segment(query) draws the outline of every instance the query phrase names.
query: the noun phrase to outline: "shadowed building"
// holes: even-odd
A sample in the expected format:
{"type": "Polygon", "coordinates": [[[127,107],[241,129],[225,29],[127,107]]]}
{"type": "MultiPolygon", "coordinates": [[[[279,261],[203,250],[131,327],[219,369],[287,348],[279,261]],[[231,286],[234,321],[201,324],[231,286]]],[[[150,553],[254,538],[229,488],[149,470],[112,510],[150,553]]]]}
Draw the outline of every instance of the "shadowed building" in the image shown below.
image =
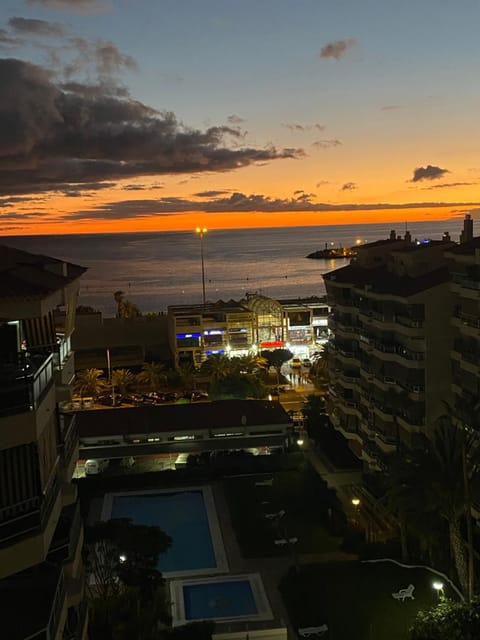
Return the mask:
{"type": "Polygon", "coordinates": [[[86,637],[87,621],[81,553],[83,534],[75,487],[71,482],[78,451],[78,435],[74,415],[58,415],[58,402],[70,399],[70,387],[74,374],[74,364],[70,341],[74,326],[79,279],[85,269],[59,260],[0,246],[0,601],[2,605],[1,635],[9,640],[79,638],[86,637]],[[64,311],[61,317],[57,315],[58,308],[64,311]]]}
{"type": "Polygon", "coordinates": [[[444,252],[456,245],[449,241],[412,242],[407,231],[405,239],[397,238],[394,232],[389,240],[375,242],[358,247],[358,256],[347,266],[324,275],[329,301],[332,307],[331,326],[333,337],[328,346],[331,381],[329,410],[333,426],[344,435],[355,454],[364,462],[364,471],[369,474],[386,469],[389,455],[398,449],[420,446],[436,418],[445,412],[445,402],[451,394],[450,370],[451,314],[450,279],[444,252]]]}

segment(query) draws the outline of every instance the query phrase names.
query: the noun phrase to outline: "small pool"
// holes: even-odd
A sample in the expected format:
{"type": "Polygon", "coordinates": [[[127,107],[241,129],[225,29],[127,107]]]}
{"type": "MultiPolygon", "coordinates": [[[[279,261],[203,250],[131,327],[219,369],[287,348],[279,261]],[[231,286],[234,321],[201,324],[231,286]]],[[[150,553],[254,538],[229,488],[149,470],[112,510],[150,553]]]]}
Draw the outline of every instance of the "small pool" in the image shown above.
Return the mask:
{"type": "Polygon", "coordinates": [[[232,582],[219,582],[187,585],[183,586],[183,595],[186,619],[190,621],[199,619],[214,618],[235,617],[253,614],[257,614],[257,609],[251,585],[249,580],[239,580],[232,582]]]}
{"type": "Polygon", "coordinates": [[[176,580],[171,582],[171,599],[173,606],[173,625],[180,625],[199,620],[234,621],[247,620],[265,620],[273,618],[259,573],[247,575],[218,578],[209,578],[201,580],[176,580]]]}
{"type": "Polygon", "coordinates": [[[210,487],[191,487],[186,489],[178,490],[134,492],[115,494],[108,494],[105,498],[102,519],[119,518],[131,518],[134,523],[154,526],[158,526],[173,539],[172,547],[160,557],[158,569],[168,577],[190,575],[210,574],[228,571],[228,567],[212,493],[210,487]]]}

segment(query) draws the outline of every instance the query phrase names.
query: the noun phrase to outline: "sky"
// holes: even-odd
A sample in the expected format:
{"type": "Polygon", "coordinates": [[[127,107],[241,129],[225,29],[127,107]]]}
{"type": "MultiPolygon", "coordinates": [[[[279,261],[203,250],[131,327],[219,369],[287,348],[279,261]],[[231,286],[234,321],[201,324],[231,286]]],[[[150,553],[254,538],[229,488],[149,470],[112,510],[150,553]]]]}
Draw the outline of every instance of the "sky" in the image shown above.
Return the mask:
{"type": "Polygon", "coordinates": [[[447,219],[468,213],[480,219],[480,140],[479,135],[480,85],[478,81],[480,2],[470,0],[279,0],[2,0],[0,7],[0,234],[9,235],[172,230],[288,226],[447,219]]]}

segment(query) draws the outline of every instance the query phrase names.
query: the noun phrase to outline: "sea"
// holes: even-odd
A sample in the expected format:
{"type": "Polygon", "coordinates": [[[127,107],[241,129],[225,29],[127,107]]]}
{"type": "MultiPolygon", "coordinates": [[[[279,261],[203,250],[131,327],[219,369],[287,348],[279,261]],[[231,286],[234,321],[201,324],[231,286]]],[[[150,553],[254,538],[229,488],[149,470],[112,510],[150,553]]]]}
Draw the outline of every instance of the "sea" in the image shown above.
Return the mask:
{"type": "MultiPolygon", "coordinates": [[[[169,305],[202,303],[202,274],[200,237],[193,232],[147,232],[67,235],[3,236],[0,243],[28,251],[51,256],[83,266],[88,269],[82,277],[78,304],[94,307],[106,317],[115,317],[117,307],[113,296],[116,291],[123,291],[126,299],[136,304],[142,313],[166,311],[169,305]]],[[[203,239],[206,301],[241,299],[248,293],[257,293],[278,299],[318,296],[326,294],[322,274],[348,264],[346,260],[322,260],[306,259],[307,254],[328,247],[346,247],[387,238],[393,228],[402,236],[405,231],[404,225],[394,223],[222,230],[208,230],[203,239]]],[[[453,239],[458,241],[462,225],[461,218],[447,220],[409,223],[408,228],[415,239],[440,239],[447,230],[453,239]]]]}

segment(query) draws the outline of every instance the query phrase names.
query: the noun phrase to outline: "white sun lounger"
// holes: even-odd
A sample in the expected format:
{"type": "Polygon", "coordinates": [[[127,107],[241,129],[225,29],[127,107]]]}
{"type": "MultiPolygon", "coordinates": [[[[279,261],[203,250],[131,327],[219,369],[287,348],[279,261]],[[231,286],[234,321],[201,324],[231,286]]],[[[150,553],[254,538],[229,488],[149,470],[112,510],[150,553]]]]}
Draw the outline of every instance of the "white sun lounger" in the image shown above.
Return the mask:
{"type": "Polygon", "coordinates": [[[272,479],[260,481],[255,482],[255,486],[259,487],[264,486],[272,486],[273,484],[273,477],[272,479]]]}
{"type": "Polygon", "coordinates": [[[328,625],[324,624],[317,627],[310,627],[298,629],[298,635],[304,638],[307,638],[313,635],[320,637],[324,635],[328,630],[328,625]]]}
{"type": "Polygon", "coordinates": [[[415,588],[414,584],[409,584],[407,588],[401,589],[397,592],[392,593],[392,597],[397,600],[405,601],[406,597],[407,598],[414,600],[413,592],[415,588]]]}

